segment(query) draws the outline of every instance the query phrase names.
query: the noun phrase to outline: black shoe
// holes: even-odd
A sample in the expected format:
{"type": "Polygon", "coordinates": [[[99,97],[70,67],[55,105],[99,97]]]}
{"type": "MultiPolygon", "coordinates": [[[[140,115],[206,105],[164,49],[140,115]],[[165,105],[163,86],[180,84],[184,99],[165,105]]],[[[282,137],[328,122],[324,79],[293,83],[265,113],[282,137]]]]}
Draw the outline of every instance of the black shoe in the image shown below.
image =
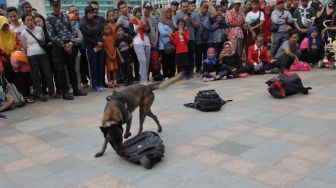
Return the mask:
{"type": "Polygon", "coordinates": [[[65,100],[73,100],[74,99],[73,95],[70,94],[70,93],[66,93],[62,95],[62,99],[65,100]]]}
{"type": "Polygon", "coordinates": [[[86,96],[87,94],[88,93],[83,91],[79,89],[77,91],[76,89],[73,93],[74,96],[86,96]]]}

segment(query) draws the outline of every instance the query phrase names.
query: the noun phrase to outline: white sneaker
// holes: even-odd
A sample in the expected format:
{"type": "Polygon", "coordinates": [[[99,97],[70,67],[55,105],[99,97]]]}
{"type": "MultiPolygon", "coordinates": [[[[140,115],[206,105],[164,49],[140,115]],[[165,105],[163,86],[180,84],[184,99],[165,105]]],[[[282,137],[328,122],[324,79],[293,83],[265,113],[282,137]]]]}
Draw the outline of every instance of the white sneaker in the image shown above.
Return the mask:
{"type": "Polygon", "coordinates": [[[167,77],[163,80],[168,80],[170,78],[167,77]]]}

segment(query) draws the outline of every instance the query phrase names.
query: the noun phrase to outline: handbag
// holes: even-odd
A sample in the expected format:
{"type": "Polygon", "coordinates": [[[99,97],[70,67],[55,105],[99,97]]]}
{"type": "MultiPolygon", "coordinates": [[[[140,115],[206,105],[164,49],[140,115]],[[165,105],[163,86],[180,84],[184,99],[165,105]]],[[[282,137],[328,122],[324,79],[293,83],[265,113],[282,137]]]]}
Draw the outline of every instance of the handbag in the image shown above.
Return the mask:
{"type": "Polygon", "coordinates": [[[4,79],[6,83],[6,88],[5,92],[7,99],[14,99],[15,101],[15,107],[22,107],[26,105],[25,100],[21,93],[17,90],[16,86],[12,83],[8,82],[8,81],[4,76],[4,79]]]}
{"type": "Polygon", "coordinates": [[[41,48],[47,51],[48,48],[46,44],[44,44],[46,43],[42,41],[37,38],[32,32],[27,29],[26,30],[38,43],[41,48]]]}
{"type": "Polygon", "coordinates": [[[176,50],[176,48],[174,44],[170,41],[166,43],[165,44],[161,37],[160,36],[160,40],[163,42],[164,46],[164,53],[166,54],[170,54],[175,52],[176,50]]]}

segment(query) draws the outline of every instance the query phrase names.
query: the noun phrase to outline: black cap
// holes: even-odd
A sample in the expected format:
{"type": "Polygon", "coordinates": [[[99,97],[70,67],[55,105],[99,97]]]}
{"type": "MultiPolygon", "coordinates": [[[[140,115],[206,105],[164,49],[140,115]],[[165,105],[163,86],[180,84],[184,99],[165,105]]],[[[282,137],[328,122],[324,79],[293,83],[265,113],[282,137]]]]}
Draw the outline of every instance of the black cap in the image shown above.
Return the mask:
{"type": "Polygon", "coordinates": [[[57,5],[61,4],[61,1],[59,0],[49,0],[49,3],[52,5],[57,5]]]}

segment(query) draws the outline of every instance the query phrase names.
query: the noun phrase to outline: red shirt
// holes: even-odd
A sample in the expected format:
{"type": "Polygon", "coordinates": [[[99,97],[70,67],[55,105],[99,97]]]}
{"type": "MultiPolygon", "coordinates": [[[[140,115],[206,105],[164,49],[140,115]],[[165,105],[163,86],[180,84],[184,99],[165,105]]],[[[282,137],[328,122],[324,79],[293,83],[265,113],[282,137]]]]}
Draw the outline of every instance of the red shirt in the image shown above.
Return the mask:
{"type": "Polygon", "coordinates": [[[264,35],[264,39],[266,43],[271,43],[271,39],[272,33],[269,28],[269,27],[272,23],[272,21],[271,16],[266,16],[265,14],[265,20],[262,26],[262,34],[264,35]]]}
{"type": "Polygon", "coordinates": [[[271,63],[271,59],[268,53],[267,48],[266,46],[262,46],[260,50],[257,48],[256,43],[255,45],[251,45],[248,50],[248,63],[251,64],[262,62],[265,63],[271,63]]]}
{"type": "Polygon", "coordinates": [[[190,32],[188,30],[184,30],[184,36],[180,35],[181,34],[177,31],[172,35],[171,39],[172,43],[176,46],[176,54],[178,54],[188,52],[188,44],[190,37],[190,32]]]}

